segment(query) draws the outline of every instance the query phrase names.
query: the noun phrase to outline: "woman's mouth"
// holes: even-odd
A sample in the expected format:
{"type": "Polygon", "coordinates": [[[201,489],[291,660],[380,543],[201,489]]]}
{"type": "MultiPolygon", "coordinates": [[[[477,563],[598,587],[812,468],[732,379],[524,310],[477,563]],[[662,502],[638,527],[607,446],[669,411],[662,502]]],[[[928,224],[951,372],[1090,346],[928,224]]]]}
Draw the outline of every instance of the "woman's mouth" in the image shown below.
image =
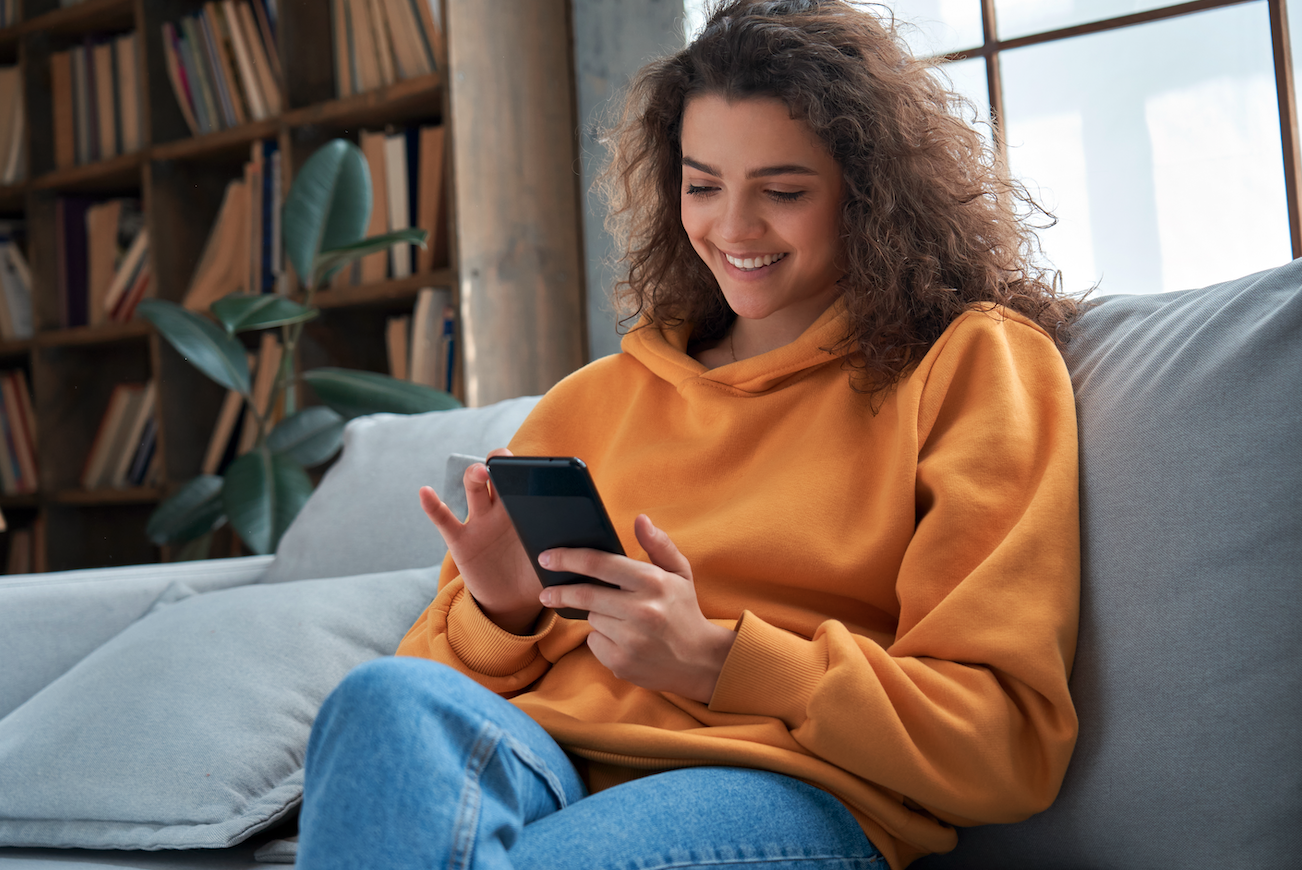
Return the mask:
{"type": "Polygon", "coordinates": [[[771,265],[785,258],[788,254],[784,253],[770,254],[742,258],[723,253],[724,257],[729,264],[743,271],[754,271],[771,265]]]}

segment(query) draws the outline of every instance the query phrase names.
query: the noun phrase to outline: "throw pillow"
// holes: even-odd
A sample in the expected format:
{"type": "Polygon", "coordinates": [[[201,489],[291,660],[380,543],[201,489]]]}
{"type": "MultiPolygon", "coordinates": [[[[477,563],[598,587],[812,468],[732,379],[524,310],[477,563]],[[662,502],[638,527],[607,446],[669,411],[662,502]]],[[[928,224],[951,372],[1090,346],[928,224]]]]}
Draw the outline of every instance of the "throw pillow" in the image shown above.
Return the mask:
{"type": "Polygon", "coordinates": [[[350,420],[345,431],[344,450],[281,540],[263,582],[277,582],[438,565],[447,548],[419,506],[417,493],[421,485],[439,486],[444,479],[446,461],[451,453],[484,455],[493,448],[505,446],[539,398],[523,397],[476,409],[460,409],[416,415],[379,414],[350,420]]]}
{"type": "Polygon", "coordinates": [[[151,611],[0,721],[0,845],[128,849],[220,848],[236,843],[282,819],[301,799],[303,758],[312,722],[323,699],[353,666],[391,652],[436,592],[436,567],[341,578],[251,585],[196,595],[183,583],[172,584],[151,611]]]}
{"type": "Polygon", "coordinates": [[[1302,454],[1302,259],[1287,266],[1207,288],[1164,295],[1104,298],[1078,321],[1065,354],[1077,394],[1080,434],[1083,558],[1082,619],[1071,687],[1080,719],[1080,737],[1060,795],[1051,809],[1020,824],[963,829],[955,852],[919,862],[918,868],[1112,868],[1195,867],[1211,862],[1226,868],[1296,867],[1302,844],[1302,750],[1295,724],[1302,720],[1302,454]]]}

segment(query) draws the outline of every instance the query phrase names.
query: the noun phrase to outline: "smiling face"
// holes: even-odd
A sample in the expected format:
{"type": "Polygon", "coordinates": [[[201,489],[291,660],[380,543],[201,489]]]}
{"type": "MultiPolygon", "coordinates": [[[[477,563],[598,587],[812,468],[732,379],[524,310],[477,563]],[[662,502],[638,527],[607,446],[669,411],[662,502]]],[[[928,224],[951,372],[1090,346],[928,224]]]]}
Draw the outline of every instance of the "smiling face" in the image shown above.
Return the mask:
{"type": "Polygon", "coordinates": [[[730,307],[739,317],[734,334],[739,346],[745,335],[750,350],[758,352],[792,341],[819,316],[841,292],[836,283],[842,272],[841,216],[842,170],[803,121],[792,119],[786,104],[775,98],[748,98],[730,101],[711,93],[690,98],[683,115],[681,220],[694,248],[714,274],[730,307]]]}

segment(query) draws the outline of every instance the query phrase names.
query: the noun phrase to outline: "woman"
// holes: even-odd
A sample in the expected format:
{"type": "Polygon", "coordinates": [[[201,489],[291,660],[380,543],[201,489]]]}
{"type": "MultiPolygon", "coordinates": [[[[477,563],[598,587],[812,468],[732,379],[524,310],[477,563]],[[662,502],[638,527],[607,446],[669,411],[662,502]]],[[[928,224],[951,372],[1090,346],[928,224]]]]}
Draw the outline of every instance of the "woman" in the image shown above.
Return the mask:
{"type": "Polygon", "coordinates": [[[544,397],[510,445],[517,455],[579,456],[588,464],[629,556],[554,549],[542,561],[614,584],[540,588],[481,464],[465,472],[469,515],[464,525],[427,486],[421,503],[451,548],[438,596],[392,658],[358,668],[323,706],[309,747],[300,862],[307,867],[682,867],[731,863],[783,867],[903,867],[919,855],[953,848],[956,825],[1018,820],[1050,804],[1064,774],[1077,726],[1067,687],[1076,629],[1079,574],[1075,424],[1071,387],[1053,335],[1073,309],[1028,262],[1033,240],[1014,208],[1026,198],[1002,175],[978,135],[949,112],[955,101],[871,14],[840,0],[735,0],[717,11],[690,47],[646,67],[633,84],[604,181],[628,263],[619,294],[636,322],[621,351],[570,376],[544,397]],[[586,622],[558,618],[561,606],[591,611],[586,622]]]}

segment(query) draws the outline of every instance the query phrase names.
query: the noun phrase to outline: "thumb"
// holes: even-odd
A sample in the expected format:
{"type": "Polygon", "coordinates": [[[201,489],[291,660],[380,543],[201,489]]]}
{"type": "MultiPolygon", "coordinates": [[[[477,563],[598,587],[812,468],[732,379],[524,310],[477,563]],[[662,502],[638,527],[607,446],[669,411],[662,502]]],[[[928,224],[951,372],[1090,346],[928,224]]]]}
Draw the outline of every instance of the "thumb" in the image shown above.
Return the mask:
{"type": "Polygon", "coordinates": [[[666,533],[655,526],[646,514],[641,514],[636,519],[634,525],[635,536],[654,564],[662,569],[681,576],[690,581],[692,577],[690,564],[666,533]]]}

